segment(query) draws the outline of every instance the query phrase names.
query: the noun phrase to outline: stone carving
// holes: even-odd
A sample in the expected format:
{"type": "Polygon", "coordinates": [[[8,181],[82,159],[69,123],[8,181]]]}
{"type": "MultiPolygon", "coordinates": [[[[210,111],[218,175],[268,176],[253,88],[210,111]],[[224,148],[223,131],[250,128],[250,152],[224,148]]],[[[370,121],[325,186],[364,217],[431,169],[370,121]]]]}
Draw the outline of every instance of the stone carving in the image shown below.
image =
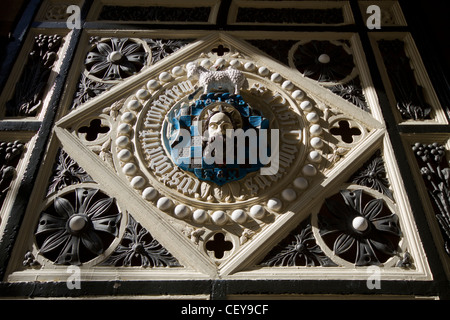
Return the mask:
{"type": "Polygon", "coordinates": [[[363,168],[350,179],[351,182],[359,185],[368,187],[373,189],[384,194],[393,200],[393,196],[392,192],[389,187],[389,182],[386,176],[386,172],[383,159],[380,153],[378,151],[377,154],[363,166],[363,168]]]}
{"type": "Polygon", "coordinates": [[[292,24],[339,24],[344,22],[344,17],[342,8],[317,9],[289,8],[265,8],[239,7],[236,20],[237,22],[254,23],[267,23],[271,24],[275,23],[292,24]]]}
{"type": "Polygon", "coordinates": [[[320,82],[338,82],[343,80],[350,76],[355,66],[352,55],[344,48],[345,44],[340,42],[322,41],[313,40],[305,43],[301,42],[293,46],[292,50],[293,52],[292,59],[289,64],[298,69],[303,75],[320,82]]]}
{"type": "Polygon", "coordinates": [[[415,143],[412,148],[418,162],[422,176],[434,205],[436,218],[441,229],[445,244],[444,245],[447,254],[450,255],[450,170],[445,155],[445,148],[437,143],[427,144],[415,143]]]}
{"type": "Polygon", "coordinates": [[[21,76],[15,87],[14,93],[11,99],[6,104],[6,116],[14,117],[19,116],[35,116],[42,106],[44,93],[47,82],[50,76],[51,70],[57,58],[57,52],[61,44],[62,40],[61,36],[57,35],[41,35],[36,36],[33,48],[29,55],[21,76]]]}
{"type": "Polygon", "coordinates": [[[203,93],[206,94],[215,91],[223,91],[238,95],[240,92],[241,87],[245,84],[246,80],[244,76],[240,71],[230,67],[226,70],[222,71],[211,71],[201,66],[196,65],[192,63],[187,65],[187,77],[190,78],[196,76],[198,77],[198,86],[203,88],[203,93]]]}
{"type": "Polygon", "coordinates": [[[68,186],[84,182],[94,182],[91,177],[87,174],[85,170],[78,165],[63,149],[59,149],[58,154],[56,158],[56,162],[53,171],[53,175],[50,180],[50,184],[47,192],[47,196],[68,186]]]}
{"type": "Polygon", "coordinates": [[[329,88],[332,92],[340,96],[346,100],[352,103],[361,109],[370,112],[367,102],[360,84],[359,80],[353,80],[348,83],[344,84],[339,83],[334,86],[329,88]]]}
{"type": "Polygon", "coordinates": [[[77,188],[74,192],[70,193],[63,197],[55,197],[52,205],[43,212],[41,214],[35,234],[40,254],[51,260],[56,264],[62,264],[79,265],[92,259],[103,253],[105,250],[118,235],[119,224],[121,219],[121,214],[114,203],[114,199],[110,198],[103,194],[97,189],[91,189],[77,188]]]}
{"type": "Polygon", "coordinates": [[[261,264],[263,266],[274,266],[278,267],[285,266],[291,267],[296,266],[336,266],[336,264],[329,259],[323,252],[317,244],[312,231],[312,228],[308,220],[294,230],[268,254],[261,264]]]}
{"type": "Polygon", "coordinates": [[[187,40],[175,40],[153,39],[144,39],[151,49],[152,63],[153,64],[158,62],[172,53],[176,51],[190,42],[187,40]]]}
{"type": "Polygon", "coordinates": [[[194,244],[198,245],[201,239],[202,240],[203,240],[202,237],[205,233],[207,231],[204,229],[197,229],[189,227],[187,227],[187,228],[183,230],[183,234],[185,234],[194,244]]]}
{"type": "Polygon", "coordinates": [[[250,147],[248,143],[240,146],[233,145],[229,146],[231,139],[227,141],[226,130],[236,130],[240,129],[243,133],[250,129],[255,130],[254,149],[256,153],[263,146],[258,145],[256,129],[268,129],[268,120],[246,103],[241,96],[224,93],[208,93],[207,95],[203,95],[191,105],[184,105],[178,110],[173,110],[170,116],[170,125],[166,132],[173,162],[183,170],[193,172],[198,179],[213,182],[217,185],[221,186],[232,181],[240,180],[249,173],[259,170],[263,165],[250,161],[250,147]],[[185,137],[179,133],[180,129],[190,133],[190,142],[184,141],[185,137]],[[235,149],[242,147],[244,152],[239,152],[235,149]],[[183,140],[183,149],[179,146],[183,140]]]}
{"type": "Polygon", "coordinates": [[[136,221],[133,217],[129,216],[129,222],[121,242],[111,255],[102,265],[109,265],[129,267],[130,266],[153,267],[181,267],[177,260],[156,240],[152,237],[150,233],[138,223],[136,221]]]}
{"type": "Polygon", "coordinates": [[[196,7],[152,6],[126,6],[104,5],[99,15],[98,20],[127,21],[146,21],[169,22],[173,22],[177,21],[184,22],[208,22],[211,10],[211,7],[201,6],[196,7]]]}
{"type": "Polygon", "coordinates": [[[80,78],[71,108],[74,109],[80,105],[97,96],[111,88],[114,85],[110,83],[104,83],[92,80],[93,79],[88,78],[85,74],[81,74],[80,78]]]}
{"type": "Polygon", "coordinates": [[[396,267],[402,268],[405,269],[413,269],[414,267],[413,259],[410,253],[406,251],[401,259],[397,262],[396,267]]]}
{"type": "Polygon", "coordinates": [[[91,41],[94,45],[85,58],[85,66],[88,74],[104,80],[122,80],[139,72],[143,67],[145,65],[148,54],[140,43],[128,38],[117,38],[101,39],[97,37],[92,37],[91,41]]]}
{"type": "Polygon", "coordinates": [[[412,68],[411,67],[410,60],[407,56],[404,49],[405,43],[400,40],[379,40],[378,44],[391,84],[396,101],[396,106],[403,119],[422,120],[429,119],[432,108],[426,101],[422,87],[418,85],[412,68]]]}
{"type": "Polygon", "coordinates": [[[334,252],[338,256],[358,266],[379,265],[398,253],[398,243],[400,239],[401,233],[398,222],[398,217],[394,214],[384,205],[384,201],[380,199],[374,199],[368,195],[364,194],[362,190],[342,190],[339,194],[326,199],[324,205],[319,214],[319,223],[320,235],[325,242],[334,252]]]}
{"type": "Polygon", "coordinates": [[[7,193],[10,187],[12,181],[16,172],[16,168],[19,161],[20,157],[23,152],[24,148],[24,144],[19,141],[12,142],[0,142],[0,208],[1,208],[5,199],[7,193]]]}
{"type": "Polygon", "coordinates": [[[24,257],[23,264],[23,266],[28,267],[40,267],[40,265],[35,258],[31,251],[27,251],[27,252],[24,257]]]}

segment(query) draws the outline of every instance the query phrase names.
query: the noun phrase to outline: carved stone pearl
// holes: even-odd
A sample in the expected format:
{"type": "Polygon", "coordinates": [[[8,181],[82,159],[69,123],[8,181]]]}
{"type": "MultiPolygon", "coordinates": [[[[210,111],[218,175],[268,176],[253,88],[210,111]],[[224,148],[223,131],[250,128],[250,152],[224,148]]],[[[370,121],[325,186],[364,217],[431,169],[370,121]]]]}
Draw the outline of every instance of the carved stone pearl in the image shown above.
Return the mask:
{"type": "Polygon", "coordinates": [[[323,64],[326,64],[330,62],[330,60],[331,60],[329,55],[325,54],[321,54],[318,58],[318,61],[323,64]]]}
{"type": "Polygon", "coordinates": [[[75,215],[74,215],[69,219],[68,226],[70,230],[70,231],[75,232],[81,231],[86,225],[87,223],[86,217],[85,217],[82,215],[77,214],[75,215]]]}
{"type": "Polygon", "coordinates": [[[114,51],[109,54],[109,59],[112,63],[116,63],[120,61],[123,57],[123,54],[119,51],[114,51]]]}
{"type": "Polygon", "coordinates": [[[352,221],[352,227],[356,230],[362,232],[366,231],[369,225],[367,219],[361,216],[356,216],[352,221]]]}

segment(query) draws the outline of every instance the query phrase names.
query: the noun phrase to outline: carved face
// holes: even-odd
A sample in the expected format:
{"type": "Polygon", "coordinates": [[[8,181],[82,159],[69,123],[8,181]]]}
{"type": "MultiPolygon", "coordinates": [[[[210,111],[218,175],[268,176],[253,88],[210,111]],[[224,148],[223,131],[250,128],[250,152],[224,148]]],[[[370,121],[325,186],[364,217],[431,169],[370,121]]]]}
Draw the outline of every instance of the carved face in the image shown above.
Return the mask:
{"type": "Polygon", "coordinates": [[[222,112],[218,112],[211,117],[208,126],[208,130],[209,140],[213,137],[223,136],[226,134],[226,130],[228,129],[232,129],[234,128],[233,124],[231,120],[226,114],[222,112]]]}

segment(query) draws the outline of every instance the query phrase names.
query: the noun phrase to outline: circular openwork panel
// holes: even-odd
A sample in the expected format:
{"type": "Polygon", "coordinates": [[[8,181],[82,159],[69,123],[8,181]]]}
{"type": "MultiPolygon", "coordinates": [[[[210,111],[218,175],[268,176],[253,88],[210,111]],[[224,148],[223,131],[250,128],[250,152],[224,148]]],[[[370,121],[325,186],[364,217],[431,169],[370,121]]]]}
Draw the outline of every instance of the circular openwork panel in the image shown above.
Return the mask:
{"type": "Polygon", "coordinates": [[[104,253],[119,234],[119,228],[122,215],[114,200],[97,189],[87,188],[78,188],[60,196],[56,196],[48,207],[41,213],[35,234],[36,242],[40,252],[43,256],[57,264],[68,265],[78,265],[91,260],[104,253]]]}
{"type": "Polygon", "coordinates": [[[377,265],[384,263],[393,256],[397,255],[401,234],[399,223],[397,215],[393,213],[383,199],[373,197],[361,189],[350,190],[346,189],[326,199],[318,215],[318,226],[320,236],[327,247],[333,250],[334,254],[345,260],[358,266],[377,265]]]}

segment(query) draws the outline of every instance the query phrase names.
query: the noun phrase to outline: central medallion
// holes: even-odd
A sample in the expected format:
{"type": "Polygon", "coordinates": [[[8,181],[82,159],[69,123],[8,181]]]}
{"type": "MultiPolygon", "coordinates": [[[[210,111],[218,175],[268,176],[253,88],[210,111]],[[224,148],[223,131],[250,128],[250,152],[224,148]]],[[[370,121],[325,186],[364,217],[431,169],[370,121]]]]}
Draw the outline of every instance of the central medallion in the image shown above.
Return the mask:
{"type": "Polygon", "coordinates": [[[163,129],[166,147],[170,152],[172,160],[179,168],[192,173],[199,179],[203,181],[209,181],[221,186],[229,182],[240,180],[249,173],[257,171],[265,165],[270,157],[270,147],[267,140],[269,127],[269,122],[261,113],[250,106],[241,96],[232,93],[219,91],[203,94],[191,104],[184,103],[173,108],[169,113],[167,126],[163,129]]]}
{"type": "MultiPolygon", "coordinates": [[[[149,80],[145,89],[140,89],[124,103],[137,118],[135,136],[136,150],[141,164],[136,171],[131,163],[123,166],[135,176],[131,181],[140,181],[136,188],[144,188],[145,194],[156,195],[155,191],[148,191],[145,187],[146,179],[151,187],[182,203],[195,201],[196,205],[205,208],[220,204],[222,209],[227,209],[228,204],[245,201],[248,205],[257,203],[269,196],[275,190],[285,188],[292,180],[292,173],[301,171],[306,157],[303,140],[307,133],[303,130],[306,120],[291,93],[274,81],[269,81],[253,68],[244,68],[244,62],[239,62],[240,70],[236,69],[236,61],[222,61],[222,65],[212,66],[206,70],[204,61],[197,61],[173,68],[172,72],[161,72],[157,79],[149,80]]],[[[127,148],[118,152],[119,161],[134,162],[127,148]]],[[[128,121],[125,113],[122,122],[128,121]]],[[[118,129],[128,126],[124,123],[118,129]]],[[[135,120],[130,115],[130,122],[135,120]]]]}
{"type": "Polygon", "coordinates": [[[211,223],[221,225],[230,223],[245,224],[255,219],[262,222],[269,215],[286,210],[309,185],[309,181],[317,174],[322,140],[316,101],[288,80],[283,80],[282,76],[241,57],[216,58],[211,56],[172,66],[168,69],[161,69],[143,86],[123,101],[124,109],[116,130],[116,165],[122,167],[122,174],[144,199],[151,202],[159,209],[181,219],[201,224],[211,223]]]}

